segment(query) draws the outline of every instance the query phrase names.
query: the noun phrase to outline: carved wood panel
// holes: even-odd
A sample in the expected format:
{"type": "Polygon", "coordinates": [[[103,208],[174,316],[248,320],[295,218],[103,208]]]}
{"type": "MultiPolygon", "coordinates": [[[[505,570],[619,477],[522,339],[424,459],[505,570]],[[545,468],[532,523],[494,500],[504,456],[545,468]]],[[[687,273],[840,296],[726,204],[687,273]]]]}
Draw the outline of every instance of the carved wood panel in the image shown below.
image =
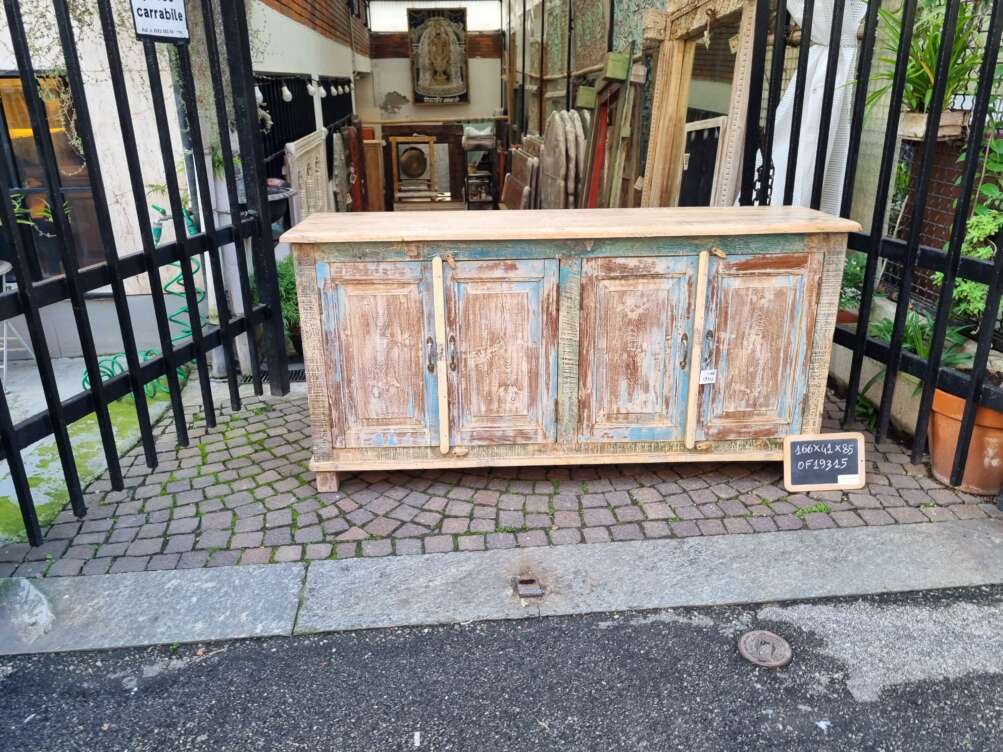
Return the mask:
{"type": "Polygon", "coordinates": [[[331,199],[325,146],[327,135],[326,129],[321,129],[285,145],[285,160],[286,172],[290,185],[295,192],[291,199],[293,224],[299,223],[315,212],[326,212],[331,210],[331,199]]]}
{"type": "Polygon", "coordinates": [[[401,263],[334,263],[318,266],[324,346],[327,355],[328,389],[337,446],[351,447],[427,446],[438,442],[435,376],[428,369],[428,358],[435,353],[431,274],[428,263],[401,263]]]}
{"type": "Polygon", "coordinates": [[[581,342],[579,374],[580,430],[582,441],[676,440],[684,431],[688,374],[686,361],[692,336],[690,325],[695,269],[695,257],[666,257],[662,258],[607,258],[587,259],[583,262],[580,334],[581,342]]]}
{"type": "Polygon", "coordinates": [[[556,438],[558,288],[558,261],[554,260],[460,262],[445,271],[447,331],[447,359],[449,363],[451,433],[458,445],[554,442],[556,438]]]}
{"type": "Polygon", "coordinates": [[[704,439],[781,437],[799,431],[806,386],[822,261],[820,255],[804,253],[754,256],[735,256],[711,261],[702,369],[716,371],[714,382],[702,385],[700,395],[700,430],[704,439]]]}

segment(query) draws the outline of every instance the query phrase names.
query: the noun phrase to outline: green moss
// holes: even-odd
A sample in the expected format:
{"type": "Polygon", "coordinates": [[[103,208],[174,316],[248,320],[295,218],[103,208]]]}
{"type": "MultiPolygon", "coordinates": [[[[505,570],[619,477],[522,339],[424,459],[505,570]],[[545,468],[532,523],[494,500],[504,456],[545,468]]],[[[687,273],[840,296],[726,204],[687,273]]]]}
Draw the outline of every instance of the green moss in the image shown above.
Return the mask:
{"type": "MultiPolygon", "coordinates": [[[[23,456],[38,518],[43,526],[49,524],[68,503],[69,498],[58,450],[52,438],[24,451],[23,456]]],[[[91,414],[71,424],[68,431],[81,482],[85,485],[106,470],[105,458],[96,416],[91,414]]],[[[132,447],[139,438],[138,422],[132,397],[126,397],[109,404],[109,416],[120,454],[132,447]]],[[[25,533],[17,500],[0,495],[0,539],[24,540],[25,533]]],[[[165,394],[147,400],[152,414],[157,402],[165,408],[169,400],[165,394]]]]}

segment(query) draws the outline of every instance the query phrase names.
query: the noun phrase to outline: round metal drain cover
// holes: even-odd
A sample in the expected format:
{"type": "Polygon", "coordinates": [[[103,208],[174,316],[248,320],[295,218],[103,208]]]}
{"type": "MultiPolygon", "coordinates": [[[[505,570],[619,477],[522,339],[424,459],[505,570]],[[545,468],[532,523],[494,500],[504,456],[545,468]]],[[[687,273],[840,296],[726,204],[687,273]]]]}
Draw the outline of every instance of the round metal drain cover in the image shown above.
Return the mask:
{"type": "Polygon", "coordinates": [[[738,644],[739,652],[745,659],[758,666],[769,668],[780,668],[787,665],[792,660],[792,650],[788,642],[777,634],[763,630],[755,630],[743,634],[739,639],[738,644]]]}

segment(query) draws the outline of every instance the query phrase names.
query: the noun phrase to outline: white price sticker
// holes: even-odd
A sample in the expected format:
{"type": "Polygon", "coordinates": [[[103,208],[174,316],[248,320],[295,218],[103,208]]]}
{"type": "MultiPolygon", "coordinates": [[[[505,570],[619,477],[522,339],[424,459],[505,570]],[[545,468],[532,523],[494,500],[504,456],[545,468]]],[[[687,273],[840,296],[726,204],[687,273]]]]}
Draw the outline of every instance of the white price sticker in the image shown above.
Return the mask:
{"type": "Polygon", "coordinates": [[[843,474],[837,476],[837,483],[841,485],[855,485],[860,483],[860,478],[859,474],[843,474]]]}
{"type": "Polygon", "coordinates": [[[699,385],[712,384],[716,382],[717,373],[716,369],[704,369],[700,371],[699,378],[699,385]]]}

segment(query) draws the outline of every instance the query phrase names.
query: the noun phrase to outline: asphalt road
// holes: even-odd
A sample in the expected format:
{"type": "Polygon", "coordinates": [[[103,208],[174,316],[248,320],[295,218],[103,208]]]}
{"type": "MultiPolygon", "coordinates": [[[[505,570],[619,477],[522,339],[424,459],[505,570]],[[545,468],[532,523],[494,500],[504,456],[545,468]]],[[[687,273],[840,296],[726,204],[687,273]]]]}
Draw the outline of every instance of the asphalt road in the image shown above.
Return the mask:
{"type": "Polygon", "coordinates": [[[340,751],[421,750],[687,750],[994,750],[1003,742],[1003,588],[982,589],[784,605],[596,615],[428,628],[399,629],[88,653],[0,658],[0,748],[3,752],[82,750],[340,751]],[[753,668],[736,654],[736,636],[750,627],[774,629],[792,641],[795,660],[776,671],[753,668]]]}

